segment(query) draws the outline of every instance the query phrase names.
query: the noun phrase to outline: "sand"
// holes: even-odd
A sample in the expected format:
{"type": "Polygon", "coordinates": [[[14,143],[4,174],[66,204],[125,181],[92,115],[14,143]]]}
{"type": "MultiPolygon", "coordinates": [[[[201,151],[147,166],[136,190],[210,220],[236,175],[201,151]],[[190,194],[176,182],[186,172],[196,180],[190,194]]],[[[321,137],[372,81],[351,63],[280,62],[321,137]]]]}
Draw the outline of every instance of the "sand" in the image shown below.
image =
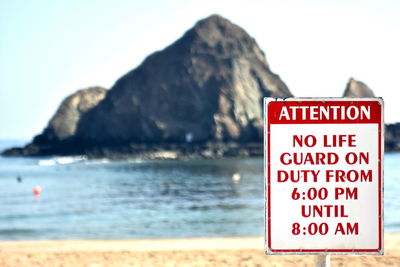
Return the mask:
{"type": "MultiPolygon", "coordinates": [[[[0,242],[0,266],[90,266],[94,267],[105,266],[144,266],[148,267],[165,266],[287,266],[314,266],[314,256],[267,256],[263,254],[263,238],[199,238],[197,239],[148,240],[68,241],[6,241],[0,242]]],[[[400,233],[385,234],[385,256],[331,256],[331,266],[400,266],[400,233]]]]}

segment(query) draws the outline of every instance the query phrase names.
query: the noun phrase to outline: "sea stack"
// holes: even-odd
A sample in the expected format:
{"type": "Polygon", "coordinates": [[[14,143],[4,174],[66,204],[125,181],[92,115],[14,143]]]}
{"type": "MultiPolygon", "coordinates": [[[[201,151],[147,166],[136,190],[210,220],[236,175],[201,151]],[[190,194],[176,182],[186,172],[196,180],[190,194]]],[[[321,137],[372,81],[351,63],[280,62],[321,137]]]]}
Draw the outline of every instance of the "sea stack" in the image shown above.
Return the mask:
{"type": "Polygon", "coordinates": [[[91,111],[84,115],[79,123],[76,139],[85,143],[123,143],[128,142],[143,143],[163,143],[167,142],[182,143],[187,142],[190,135],[190,142],[197,143],[211,141],[224,141],[245,142],[262,140],[262,99],[267,96],[280,97],[293,96],[281,79],[271,71],[264,55],[254,39],[247,34],[243,29],[218,15],[213,15],[197,23],[178,40],[166,48],[147,57],[140,66],[129,72],[117,81],[103,101],[91,111]]]}
{"type": "Polygon", "coordinates": [[[47,155],[56,153],[57,154],[68,154],[75,151],[75,148],[68,145],[75,135],[77,129],[78,123],[83,115],[97,105],[100,101],[104,99],[108,90],[98,86],[79,90],[66,98],[62,101],[56,112],[50,120],[47,126],[42,133],[33,138],[32,143],[23,148],[13,148],[5,151],[4,155],[47,155]]]}
{"type": "Polygon", "coordinates": [[[105,98],[107,91],[105,88],[99,87],[89,87],[91,88],[82,89],[64,99],[44,130],[42,134],[35,137],[34,143],[39,144],[56,143],[67,140],[70,138],[75,136],[78,124],[82,116],[96,106],[99,102],[105,98]]]}
{"type": "MultiPolygon", "coordinates": [[[[384,133],[385,137],[385,151],[389,152],[392,151],[400,151],[400,123],[393,123],[391,124],[386,124],[384,133]]],[[[355,80],[352,78],[350,78],[346,86],[346,88],[343,94],[343,97],[356,97],[360,98],[367,97],[375,97],[374,93],[367,85],[360,81],[355,80]]]]}
{"type": "Polygon", "coordinates": [[[32,144],[37,148],[34,153],[25,151],[25,154],[42,154],[44,146],[48,152],[55,147],[54,153],[69,154],[74,148],[76,153],[85,153],[89,150],[98,151],[108,147],[132,147],[132,144],[151,145],[172,144],[181,145],[218,143],[243,144],[263,141],[263,118],[262,105],[263,97],[289,97],[293,95],[280,77],[272,72],[263,52],[252,37],[247,34],[243,29],[218,15],[213,15],[198,22],[179,39],[164,49],[150,55],[137,67],[121,77],[109,91],[98,97],[99,101],[83,112],[76,112],[76,108],[63,104],[60,108],[62,114],[56,114],[42,134],[34,139],[32,144]]]}
{"type": "Polygon", "coordinates": [[[345,90],[343,94],[343,97],[352,97],[356,98],[371,97],[375,97],[374,93],[367,85],[360,81],[358,81],[352,78],[350,78],[346,86],[345,90]]]}

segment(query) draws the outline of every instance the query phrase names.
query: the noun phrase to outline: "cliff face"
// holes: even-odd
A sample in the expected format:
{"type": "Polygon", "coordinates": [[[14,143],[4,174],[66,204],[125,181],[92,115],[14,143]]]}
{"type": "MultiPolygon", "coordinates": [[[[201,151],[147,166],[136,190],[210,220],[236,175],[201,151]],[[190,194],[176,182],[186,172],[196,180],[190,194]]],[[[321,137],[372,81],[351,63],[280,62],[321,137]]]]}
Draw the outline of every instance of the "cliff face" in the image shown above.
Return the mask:
{"type": "Polygon", "coordinates": [[[157,143],[173,142],[180,143],[191,141],[196,143],[210,141],[262,141],[262,98],[266,96],[283,97],[293,96],[278,75],[271,72],[264,54],[255,41],[243,29],[218,15],[213,15],[199,22],[172,45],[147,57],[142,64],[119,79],[101,103],[81,118],[75,138],[84,143],[124,143],[128,142],[157,143]]]}

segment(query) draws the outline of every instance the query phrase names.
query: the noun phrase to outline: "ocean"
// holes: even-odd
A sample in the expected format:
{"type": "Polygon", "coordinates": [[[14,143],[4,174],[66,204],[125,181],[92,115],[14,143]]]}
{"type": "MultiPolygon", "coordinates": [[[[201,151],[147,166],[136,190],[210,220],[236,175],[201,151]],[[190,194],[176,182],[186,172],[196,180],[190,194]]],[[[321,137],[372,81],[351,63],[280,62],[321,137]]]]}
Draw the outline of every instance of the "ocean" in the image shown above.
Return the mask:
{"type": "MultiPolygon", "coordinates": [[[[162,238],[263,236],[264,227],[263,158],[246,158],[207,160],[138,160],[110,161],[106,159],[89,160],[83,157],[38,157],[34,158],[14,157],[0,157],[0,240],[115,239],[157,239],[162,238]],[[42,192],[38,198],[33,195],[32,188],[37,185],[41,186],[42,192]],[[234,181],[231,177],[236,173],[240,174],[240,181],[234,181]]],[[[385,200],[385,232],[400,232],[400,153],[387,153],[385,157],[385,200]]],[[[0,150],[15,145],[21,145],[23,141],[0,141],[0,150]]]]}

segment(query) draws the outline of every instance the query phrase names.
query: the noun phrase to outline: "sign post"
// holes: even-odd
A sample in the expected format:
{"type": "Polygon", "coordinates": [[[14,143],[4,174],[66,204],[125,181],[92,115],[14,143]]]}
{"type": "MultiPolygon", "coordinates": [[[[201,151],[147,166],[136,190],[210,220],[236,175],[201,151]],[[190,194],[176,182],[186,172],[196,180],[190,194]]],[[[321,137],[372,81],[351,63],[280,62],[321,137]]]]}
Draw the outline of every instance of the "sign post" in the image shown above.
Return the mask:
{"type": "Polygon", "coordinates": [[[296,98],[282,99],[266,98],[264,102],[265,118],[265,228],[265,254],[313,254],[317,255],[344,254],[383,254],[383,101],[379,98],[296,98]]]}

